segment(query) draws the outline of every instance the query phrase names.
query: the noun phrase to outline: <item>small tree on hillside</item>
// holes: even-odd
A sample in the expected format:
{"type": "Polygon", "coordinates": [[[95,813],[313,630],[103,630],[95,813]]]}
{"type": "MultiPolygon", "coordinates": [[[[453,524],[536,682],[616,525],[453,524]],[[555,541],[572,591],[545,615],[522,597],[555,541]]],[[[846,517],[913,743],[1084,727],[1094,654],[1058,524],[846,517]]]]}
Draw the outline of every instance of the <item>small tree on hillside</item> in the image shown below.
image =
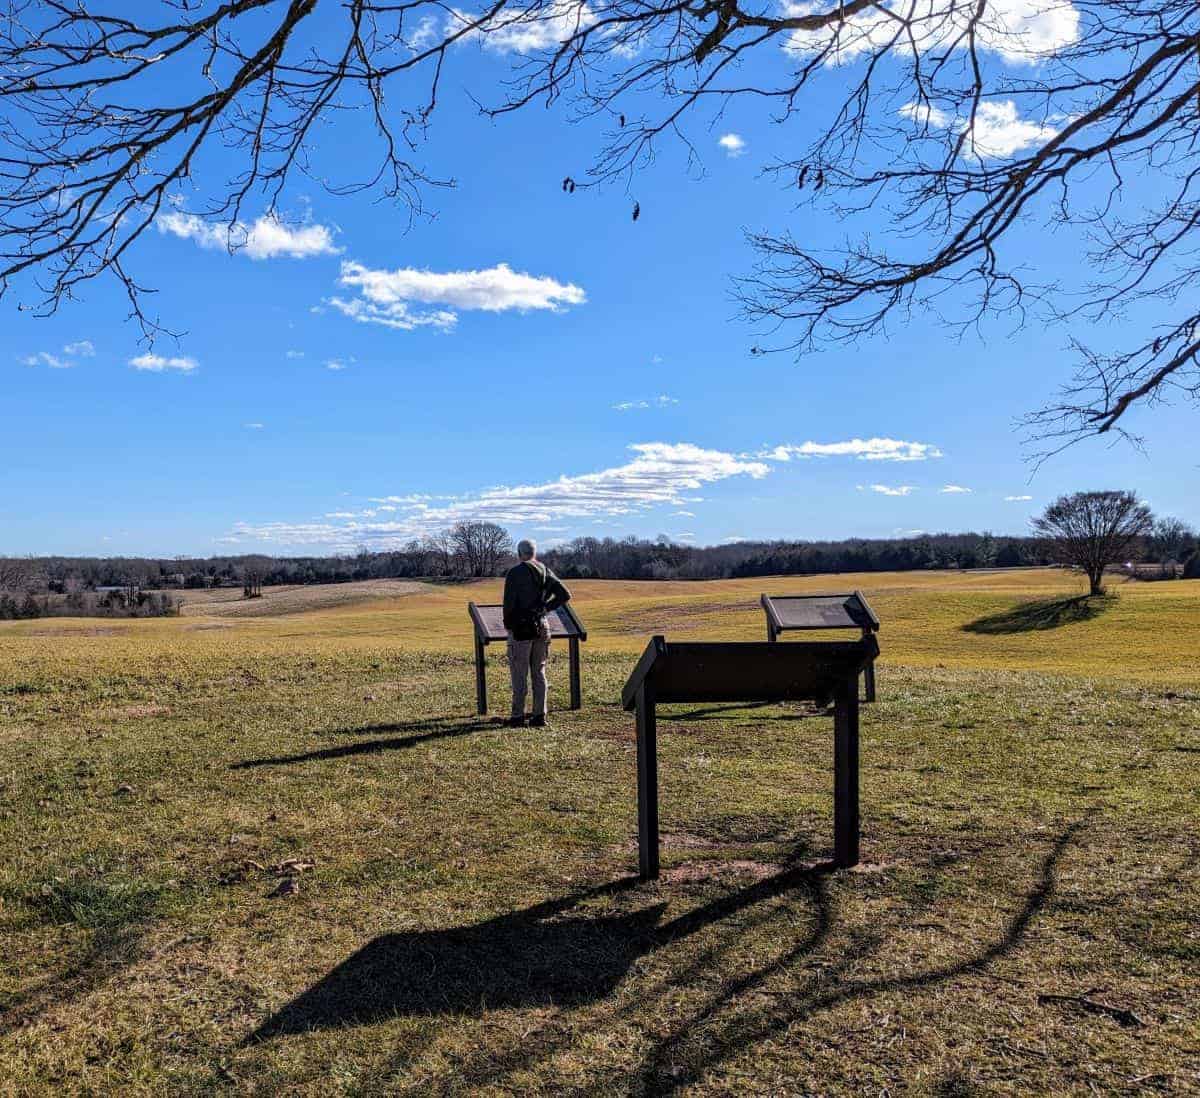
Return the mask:
{"type": "Polygon", "coordinates": [[[1134,542],[1150,533],[1153,526],[1153,517],[1149,508],[1137,498],[1136,493],[1124,491],[1077,492],[1060,497],[1031,523],[1035,532],[1047,539],[1049,550],[1056,560],[1080,568],[1088,578],[1091,596],[1103,594],[1103,573],[1107,565],[1122,560],[1134,542]]]}

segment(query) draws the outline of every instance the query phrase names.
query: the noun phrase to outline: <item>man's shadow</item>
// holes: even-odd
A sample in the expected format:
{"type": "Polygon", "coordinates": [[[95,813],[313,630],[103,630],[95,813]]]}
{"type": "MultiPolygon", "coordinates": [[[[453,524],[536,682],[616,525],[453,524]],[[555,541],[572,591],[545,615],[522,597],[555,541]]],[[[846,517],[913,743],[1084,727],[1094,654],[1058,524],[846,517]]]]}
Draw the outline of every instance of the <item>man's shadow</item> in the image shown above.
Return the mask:
{"type": "Polygon", "coordinates": [[[281,1035],[379,1021],[399,1015],[473,1014],[504,1007],[576,1006],[605,998],[615,989],[637,959],[748,906],[804,885],[815,890],[820,876],[831,868],[825,865],[789,868],[749,887],[720,898],[665,924],[658,923],[668,904],[659,901],[626,913],[595,915],[569,912],[583,902],[632,890],[640,883],[634,876],[465,927],[384,935],[373,940],[262,1024],[247,1040],[248,1044],[281,1035]]]}

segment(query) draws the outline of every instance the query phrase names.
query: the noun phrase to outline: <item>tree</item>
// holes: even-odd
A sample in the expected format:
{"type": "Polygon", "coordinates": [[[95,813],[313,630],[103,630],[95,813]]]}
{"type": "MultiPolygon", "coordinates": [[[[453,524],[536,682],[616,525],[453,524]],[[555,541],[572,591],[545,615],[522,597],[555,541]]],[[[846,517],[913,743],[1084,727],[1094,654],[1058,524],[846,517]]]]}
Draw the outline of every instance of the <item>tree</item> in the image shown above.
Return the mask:
{"type": "Polygon", "coordinates": [[[480,521],[464,521],[456,524],[448,533],[456,554],[462,559],[467,574],[475,578],[495,575],[502,558],[513,553],[512,539],[506,530],[495,523],[480,521]]]}
{"type": "Polygon", "coordinates": [[[1183,561],[1196,544],[1197,538],[1196,532],[1188,525],[1179,519],[1171,517],[1163,517],[1155,521],[1149,537],[1149,547],[1154,559],[1163,564],[1183,561]]]}
{"type": "Polygon", "coordinates": [[[1148,506],[1139,501],[1135,493],[1126,491],[1092,491],[1063,496],[1048,506],[1043,514],[1032,522],[1033,529],[1048,541],[1048,549],[1058,561],[1077,567],[1088,576],[1090,595],[1103,595],[1103,572],[1108,565],[1122,560],[1137,540],[1150,533],[1154,520],[1148,506]]]}
{"type": "Polygon", "coordinates": [[[750,234],[761,265],[737,284],[746,313],[783,333],[770,350],[797,350],[874,333],[919,307],[967,326],[990,314],[1043,310],[1052,321],[1092,322],[1156,299],[1169,317],[1159,328],[1134,318],[1130,343],[1116,349],[1075,343],[1078,374],[1028,425],[1045,452],[1089,435],[1124,430],[1129,409],[1177,394],[1200,398],[1200,309],[1189,292],[1200,272],[1199,7],[1191,0],[816,0],[795,4],[715,0],[489,0],[470,10],[431,0],[147,0],[116,16],[104,0],[13,0],[0,23],[0,290],[26,279],[49,311],[99,273],[117,277],[148,334],[156,331],[131,262],[133,243],[164,216],[194,219],[191,229],[238,249],[253,241],[252,210],[272,220],[293,176],[304,175],[335,193],[373,188],[416,213],[436,178],[418,164],[417,145],[434,118],[447,69],[466,65],[469,42],[514,61],[510,73],[473,92],[493,117],[566,100],[577,117],[607,125],[590,168],[561,180],[562,191],[629,179],[674,138],[696,157],[688,127],[713,124],[734,101],[784,125],[813,127],[790,141],[803,152],[770,168],[820,220],[845,219],[851,232],[839,248],[817,234],[767,226],[750,234]],[[1086,248],[1087,281],[1065,287],[1027,270],[1018,233],[1033,220],[1086,248]],[[332,119],[347,127],[369,118],[357,172],[320,156],[315,134],[332,119]],[[185,183],[207,199],[200,216],[173,209],[185,183]],[[238,159],[233,173],[214,175],[206,153],[217,145],[238,159]],[[891,231],[860,232],[857,217],[870,207],[891,231]]]}

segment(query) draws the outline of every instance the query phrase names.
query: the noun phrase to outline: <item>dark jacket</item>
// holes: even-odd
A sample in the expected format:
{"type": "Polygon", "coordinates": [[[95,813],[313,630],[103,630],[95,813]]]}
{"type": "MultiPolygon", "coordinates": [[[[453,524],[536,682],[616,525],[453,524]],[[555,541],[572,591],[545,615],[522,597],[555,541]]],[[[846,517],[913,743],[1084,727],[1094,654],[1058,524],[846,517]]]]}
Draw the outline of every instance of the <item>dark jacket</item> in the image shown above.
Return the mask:
{"type": "Polygon", "coordinates": [[[543,616],[554,611],[569,601],[571,594],[554,573],[537,560],[519,563],[506,572],[503,605],[503,621],[506,629],[515,633],[528,631],[543,616]]]}

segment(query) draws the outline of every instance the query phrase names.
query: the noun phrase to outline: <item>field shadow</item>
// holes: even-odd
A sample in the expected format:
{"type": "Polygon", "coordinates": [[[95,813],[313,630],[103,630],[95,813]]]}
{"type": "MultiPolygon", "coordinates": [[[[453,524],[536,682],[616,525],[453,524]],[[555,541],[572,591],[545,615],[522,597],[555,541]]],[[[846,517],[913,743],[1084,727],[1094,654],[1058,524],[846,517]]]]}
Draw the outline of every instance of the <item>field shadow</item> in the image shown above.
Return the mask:
{"type": "Polygon", "coordinates": [[[1025,602],[999,613],[979,618],[962,626],[962,631],[987,635],[998,635],[1049,630],[1094,619],[1109,608],[1116,600],[1110,597],[1085,595],[1059,599],[1047,599],[1025,602]]]}
{"type": "Polygon", "coordinates": [[[405,749],[436,740],[464,736],[476,732],[500,727],[500,723],[492,719],[473,719],[465,720],[436,718],[417,721],[365,726],[357,730],[347,729],[322,734],[345,735],[386,732],[399,732],[420,729],[424,730],[410,735],[366,740],[282,756],[245,760],[230,765],[230,770],[241,770],[269,766],[286,765],[405,749]]]}
{"type": "Polygon", "coordinates": [[[669,922],[659,923],[668,903],[659,900],[618,914],[569,913],[584,901],[635,891],[642,882],[629,877],[476,924],[437,931],[419,931],[377,937],[262,1024],[245,1042],[251,1044],[279,1036],[381,1021],[398,1016],[473,1015],[499,1008],[576,1007],[608,997],[640,958],[748,907],[797,888],[817,889],[819,879],[833,867],[822,864],[792,867],[695,909],[669,922]]]}
{"type": "MultiPolygon", "coordinates": [[[[723,1065],[799,1026],[819,1022],[821,1015],[847,1002],[869,1002],[880,996],[955,985],[963,977],[986,974],[994,963],[1027,945],[1032,924],[1055,901],[1058,865],[1094,815],[1090,813],[1059,831],[1034,867],[1034,880],[1025,888],[1012,891],[1008,918],[991,935],[971,943],[956,941],[950,957],[939,964],[904,966],[894,975],[858,974],[877,967],[904,923],[918,923],[933,898],[908,910],[897,925],[840,926],[826,865],[798,866],[723,896],[665,925],[639,929],[647,953],[716,923],[721,935],[668,971],[645,971],[639,964],[631,981],[614,994],[610,1025],[643,1031],[648,1040],[635,1064],[618,1069],[600,1064],[571,1093],[604,1098],[612,1094],[663,1095],[694,1087],[723,1065]],[[748,970],[733,958],[745,959],[744,942],[751,931],[776,934],[777,951],[748,970]],[[828,955],[822,953],[839,931],[849,938],[828,955]],[[775,895],[784,901],[744,910],[775,895]],[[798,931],[797,917],[803,909],[809,916],[798,931]],[[789,980],[791,987],[782,991],[778,979],[789,980]],[[732,964],[726,979],[713,979],[732,964]],[[662,1025],[664,1005],[672,1018],[662,1025]]],[[[581,1032],[556,1014],[531,1013],[519,1033],[504,1041],[491,1040],[454,1063],[455,1083],[475,1090],[503,1089],[581,1048],[581,1032]]],[[[386,1071],[398,1072],[396,1094],[427,1094],[428,1078],[412,1088],[398,1081],[414,1067],[413,1049],[392,1057],[386,1071]]],[[[259,1030],[256,1039],[289,1029],[271,1029],[286,1017],[287,1008],[259,1030]]],[[[605,1020],[596,1017],[586,1032],[598,1038],[605,1020]]]]}

